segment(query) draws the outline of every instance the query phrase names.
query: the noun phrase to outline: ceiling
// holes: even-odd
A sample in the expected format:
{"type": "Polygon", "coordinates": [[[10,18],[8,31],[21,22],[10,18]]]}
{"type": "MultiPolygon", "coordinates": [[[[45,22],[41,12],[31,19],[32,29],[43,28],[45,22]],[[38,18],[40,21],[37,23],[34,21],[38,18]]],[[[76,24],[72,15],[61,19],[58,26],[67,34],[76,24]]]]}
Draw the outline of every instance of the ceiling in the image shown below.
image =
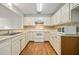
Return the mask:
{"type": "MultiPolygon", "coordinates": [[[[38,15],[36,8],[36,3],[16,3],[15,5],[18,9],[19,7],[19,11],[20,10],[26,15],[38,15]]],[[[63,3],[44,3],[43,5],[43,9],[41,13],[39,14],[44,15],[49,15],[53,14],[63,5],[65,4],[63,3]]]]}

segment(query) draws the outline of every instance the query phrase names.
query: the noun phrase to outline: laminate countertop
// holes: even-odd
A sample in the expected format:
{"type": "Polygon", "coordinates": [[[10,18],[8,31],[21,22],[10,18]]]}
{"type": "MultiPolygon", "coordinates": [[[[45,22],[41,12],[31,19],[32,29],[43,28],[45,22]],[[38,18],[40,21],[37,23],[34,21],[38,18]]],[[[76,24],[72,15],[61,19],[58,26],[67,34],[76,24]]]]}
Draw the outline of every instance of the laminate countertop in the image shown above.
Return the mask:
{"type": "Polygon", "coordinates": [[[7,39],[8,39],[18,36],[24,34],[22,33],[17,33],[19,34],[11,35],[1,35],[0,37],[0,41],[7,39]]]}
{"type": "Polygon", "coordinates": [[[58,34],[56,35],[63,36],[70,36],[74,37],[75,36],[79,36],[79,34],[58,34]]]}
{"type": "Polygon", "coordinates": [[[65,34],[60,36],[70,36],[75,37],[73,36],[77,37],[76,36],[78,37],[79,35],[73,34],[65,34]]]}

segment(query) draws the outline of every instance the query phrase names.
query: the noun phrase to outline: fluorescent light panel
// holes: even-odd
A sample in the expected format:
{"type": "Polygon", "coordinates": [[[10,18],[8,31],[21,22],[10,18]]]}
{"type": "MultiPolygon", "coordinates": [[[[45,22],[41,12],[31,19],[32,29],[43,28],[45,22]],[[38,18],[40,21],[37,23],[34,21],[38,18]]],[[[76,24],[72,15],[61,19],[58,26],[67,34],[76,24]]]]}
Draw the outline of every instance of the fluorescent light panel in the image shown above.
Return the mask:
{"type": "Polygon", "coordinates": [[[36,4],[37,8],[37,12],[41,12],[43,8],[43,3],[38,3],[36,4]]]}
{"type": "Polygon", "coordinates": [[[12,5],[12,3],[8,3],[8,6],[11,7],[12,5]]]}

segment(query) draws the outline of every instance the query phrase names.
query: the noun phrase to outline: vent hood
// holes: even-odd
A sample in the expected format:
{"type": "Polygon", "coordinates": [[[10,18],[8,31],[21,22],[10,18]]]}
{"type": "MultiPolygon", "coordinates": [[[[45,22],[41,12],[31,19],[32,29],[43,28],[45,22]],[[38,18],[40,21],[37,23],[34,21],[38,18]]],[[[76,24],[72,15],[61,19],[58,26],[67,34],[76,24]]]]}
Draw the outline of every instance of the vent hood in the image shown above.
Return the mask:
{"type": "Polygon", "coordinates": [[[44,22],[40,20],[39,20],[34,23],[36,24],[44,24],[44,22]]]}

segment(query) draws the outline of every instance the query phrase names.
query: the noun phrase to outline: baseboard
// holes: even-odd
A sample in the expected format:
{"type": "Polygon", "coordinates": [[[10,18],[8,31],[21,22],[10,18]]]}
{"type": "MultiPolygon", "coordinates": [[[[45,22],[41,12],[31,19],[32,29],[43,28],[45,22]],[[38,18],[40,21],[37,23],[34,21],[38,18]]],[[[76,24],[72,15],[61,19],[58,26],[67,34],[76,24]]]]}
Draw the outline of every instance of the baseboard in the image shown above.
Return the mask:
{"type": "Polygon", "coordinates": [[[25,48],[27,45],[28,47],[28,45],[30,41],[29,41],[24,48],[19,54],[20,56],[21,54],[25,48]]]}
{"type": "Polygon", "coordinates": [[[51,41],[48,41],[53,50],[55,51],[56,55],[58,55],[58,54],[53,47],[50,42],[51,41]]]}

